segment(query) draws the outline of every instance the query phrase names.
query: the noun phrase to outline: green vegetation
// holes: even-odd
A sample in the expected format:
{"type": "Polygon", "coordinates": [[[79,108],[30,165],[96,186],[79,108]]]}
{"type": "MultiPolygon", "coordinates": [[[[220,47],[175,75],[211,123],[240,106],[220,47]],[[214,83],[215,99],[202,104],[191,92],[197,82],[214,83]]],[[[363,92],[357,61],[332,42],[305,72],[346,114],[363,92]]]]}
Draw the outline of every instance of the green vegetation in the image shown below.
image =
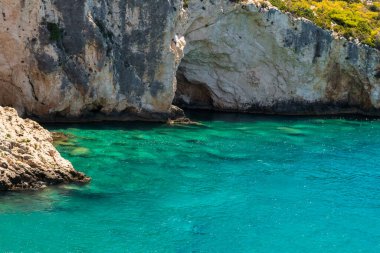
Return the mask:
{"type": "Polygon", "coordinates": [[[58,25],[59,24],[47,22],[47,28],[50,33],[50,40],[55,41],[56,41],[60,40],[61,36],[61,32],[62,32],[58,25]]]}
{"type": "Polygon", "coordinates": [[[297,16],[307,18],[323,28],[330,29],[338,33],[347,38],[358,38],[361,42],[380,49],[380,0],[375,1],[347,0],[343,1],[327,0],[270,0],[271,3],[283,11],[289,12],[297,16]]]}
{"type": "Polygon", "coordinates": [[[184,5],[183,3],[184,8],[188,8],[189,4],[189,0],[184,0],[184,5]]]}

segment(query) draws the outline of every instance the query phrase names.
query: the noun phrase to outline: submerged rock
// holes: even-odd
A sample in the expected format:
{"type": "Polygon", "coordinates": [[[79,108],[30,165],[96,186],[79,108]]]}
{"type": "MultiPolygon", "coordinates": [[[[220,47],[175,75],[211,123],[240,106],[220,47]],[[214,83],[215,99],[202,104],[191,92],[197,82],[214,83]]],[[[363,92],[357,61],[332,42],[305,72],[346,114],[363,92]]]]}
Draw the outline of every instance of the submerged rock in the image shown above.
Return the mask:
{"type": "Polygon", "coordinates": [[[90,152],[91,151],[87,148],[83,147],[77,147],[73,149],[70,153],[70,155],[75,156],[85,156],[83,157],[89,156],[90,152]]]}
{"type": "Polygon", "coordinates": [[[203,126],[203,124],[195,121],[190,120],[189,118],[183,117],[185,118],[180,118],[173,120],[168,120],[167,123],[169,125],[188,125],[203,126]]]}
{"type": "Polygon", "coordinates": [[[23,190],[44,188],[49,185],[54,185],[66,183],[86,183],[91,180],[82,173],[76,171],[70,162],[62,158],[58,151],[54,148],[52,135],[37,123],[28,119],[25,120],[18,117],[16,110],[6,107],[0,107],[0,191],[15,190],[23,190]]]}
{"type": "Polygon", "coordinates": [[[74,137],[73,135],[69,135],[61,132],[51,132],[51,133],[53,140],[53,145],[56,146],[60,145],[61,146],[75,146],[74,140],[73,142],[74,137]]]}

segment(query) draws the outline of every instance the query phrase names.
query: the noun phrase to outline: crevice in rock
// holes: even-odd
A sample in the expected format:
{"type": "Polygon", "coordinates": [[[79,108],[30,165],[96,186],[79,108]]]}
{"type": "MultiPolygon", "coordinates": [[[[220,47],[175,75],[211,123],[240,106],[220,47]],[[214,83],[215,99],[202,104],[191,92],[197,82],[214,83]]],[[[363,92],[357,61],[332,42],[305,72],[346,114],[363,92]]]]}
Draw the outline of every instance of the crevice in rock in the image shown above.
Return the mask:
{"type": "Polygon", "coordinates": [[[32,95],[34,99],[38,102],[39,102],[39,100],[36,94],[35,88],[34,85],[29,76],[28,75],[28,80],[31,87],[32,95]]]}
{"type": "Polygon", "coordinates": [[[181,108],[186,109],[206,109],[208,110],[213,109],[213,100],[211,95],[211,91],[209,89],[206,84],[198,82],[190,82],[181,71],[180,67],[177,72],[177,88],[173,104],[181,108]]]}

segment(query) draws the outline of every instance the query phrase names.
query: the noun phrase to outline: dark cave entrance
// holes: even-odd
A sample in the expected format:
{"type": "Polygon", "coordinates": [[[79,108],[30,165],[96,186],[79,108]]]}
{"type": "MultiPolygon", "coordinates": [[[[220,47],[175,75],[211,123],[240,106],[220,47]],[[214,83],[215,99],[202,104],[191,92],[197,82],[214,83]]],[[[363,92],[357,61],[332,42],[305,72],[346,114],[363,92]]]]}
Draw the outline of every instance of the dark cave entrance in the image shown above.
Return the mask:
{"type": "Polygon", "coordinates": [[[214,108],[213,103],[212,94],[210,90],[206,84],[198,82],[192,82],[187,79],[184,73],[184,69],[180,65],[178,69],[176,74],[177,82],[177,87],[175,97],[173,101],[173,104],[183,109],[200,109],[209,110],[214,108]]]}

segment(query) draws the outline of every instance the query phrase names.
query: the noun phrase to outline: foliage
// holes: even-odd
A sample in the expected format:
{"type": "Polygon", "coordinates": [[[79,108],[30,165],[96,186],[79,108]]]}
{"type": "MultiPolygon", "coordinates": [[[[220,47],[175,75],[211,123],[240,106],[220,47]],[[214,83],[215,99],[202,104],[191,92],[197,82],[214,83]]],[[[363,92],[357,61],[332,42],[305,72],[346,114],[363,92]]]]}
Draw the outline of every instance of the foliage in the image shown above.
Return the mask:
{"type": "Polygon", "coordinates": [[[184,3],[183,4],[184,8],[188,8],[189,4],[189,0],[185,0],[183,1],[184,3]]]}
{"type": "Polygon", "coordinates": [[[330,29],[348,38],[358,38],[361,42],[380,49],[380,0],[374,1],[370,3],[366,1],[356,0],[342,0],[338,1],[334,0],[270,0],[271,4],[283,11],[289,12],[297,16],[307,18],[323,28],[330,29]]]}
{"type": "Polygon", "coordinates": [[[47,24],[47,28],[50,33],[50,40],[54,41],[58,41],[61,37],[61,30],[58,25],[59,24],[53,23],[48,22],[47,24]]]}

